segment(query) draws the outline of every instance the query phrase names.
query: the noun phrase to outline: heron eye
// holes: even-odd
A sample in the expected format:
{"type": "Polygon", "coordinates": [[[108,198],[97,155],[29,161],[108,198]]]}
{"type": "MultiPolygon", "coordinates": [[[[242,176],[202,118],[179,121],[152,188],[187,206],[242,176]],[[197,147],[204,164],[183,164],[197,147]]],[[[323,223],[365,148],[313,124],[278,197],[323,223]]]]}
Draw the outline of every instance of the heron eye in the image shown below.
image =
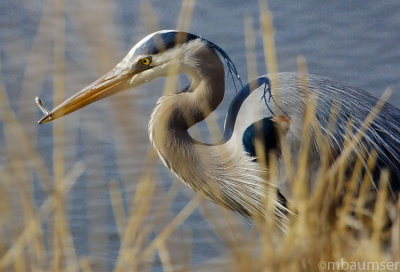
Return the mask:
{"type": "Polygon", "coordinates": [[[149,66],[151,63],[151,59],[150,57],[147,57],[140,59],[140,63],[143,65],[149,66]]]}

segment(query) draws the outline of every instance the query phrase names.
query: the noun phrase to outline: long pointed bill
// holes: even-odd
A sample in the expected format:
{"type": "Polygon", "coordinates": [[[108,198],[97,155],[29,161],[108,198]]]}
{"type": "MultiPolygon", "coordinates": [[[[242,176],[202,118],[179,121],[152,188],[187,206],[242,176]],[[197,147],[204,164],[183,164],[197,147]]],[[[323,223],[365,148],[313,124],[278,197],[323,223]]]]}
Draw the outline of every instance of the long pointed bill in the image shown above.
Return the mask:
{"type": "Polygon", "coordinates": [[[129,79],[134,73],[127,71],[122,71],[119,69],[114,69],[109,72],[76,94],[72,96],[59,105],[55,107],[52,111],[48,112],[46,108],[42,105],[40,99],[36,97],[36,102],[43,112],[46,115],[37,122],[41,124],[47,123],[65,115],[71,113],[96,101],[126,89],[129,88],[129,79]]]}

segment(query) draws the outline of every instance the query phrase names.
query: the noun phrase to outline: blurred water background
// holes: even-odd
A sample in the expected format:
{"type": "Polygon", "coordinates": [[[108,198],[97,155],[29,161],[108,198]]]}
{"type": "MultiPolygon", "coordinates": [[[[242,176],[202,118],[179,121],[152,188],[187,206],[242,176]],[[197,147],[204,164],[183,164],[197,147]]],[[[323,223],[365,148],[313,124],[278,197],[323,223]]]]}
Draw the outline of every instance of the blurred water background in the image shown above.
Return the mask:
{"type": "MultiPolygon", "coordinates": [[[[53,173],[53,144],[60,145],[64,148],[65,173],[69,172],[77,161],[84,162],[85,170],[68,194],[67,207],[68,220],[77,256],[90,256],[98,272],[111,270],[118,256],[120,241],[110,197],[110,183],[119,185],[125,211],[130,213],[130,205],[139,179],[146,169],[146,154],[151,149],[147,134],[147,124],[151,111],[162,92],[164,80],[160,79],[138,89],[124,92],[64,118],[65,134],[64,139],[53,139],[52,124],[39,126],[35,122],[42,116],[32,98],[39,96],[48,107],[52,107],[55,72],[54,58],[55,42],[61,30],[65,29],[64,43],[65,49],[64,81],[65,96],[71,95],[113,67],[128,51],[132,46],[150,31],[141,2],[134,0],[104,1],[64,1],[62,21],[66,24],[60,28],[60,17],[55,14],[55,1],[37,0],[1,0],[0,5],[0,74],[11,106],[31,143],[50,172],[53,173]]],[[[393,95],[389,102],[400,108],[400,2],[396,0],[378,1],[374,0],[298,1],[269,0],[268,4],[273,16],[279,71],[297,71],[297,56],[305,55],[310,73],[326,76],[366,90],[378,96],[388,87],[392,87],[393,95]]],[[[258,1],[223,1],[201,0],[196,2],[189,31],[200,35],[219,45],[230,55],[243,79],[247,83],[247,70],[244,37],[244,15],[252,16],[257,34],[256,49],[258,74],[266,73],[260,29],[258,1]]],[[[204,218],[205,210],[217,209],[215,205],[205,201],[169,239],[167,246],[173,253],[171,259],[181,258],[189,249],[193,266],[217,259],[226,250],[209,221],[204,218]]],[[[172,187],[176,192],[172,204],[164,210],[157,224],[152,224],[150,239],[162,230],[164,225],[177,214],[193,195],[191,191],[179,183],[161,164],[158,168],[157,185],[153,200],[153,209],[163,205],[167,193],[172,187]]],[[[158,1],[151,0],[160,29],[176,29],[182,0],[158,1]]],[[[40,177],[33,171],[28,182],[38,206],[48,195],[39,181],[40,177]]],[[[215,115],[221,125],[230,101],[235,93],[233,85],[228,81],[226,98],[215,115]]],[[[0,139],[4,145],[8,127],[0,119],[0,139]]],[[[19,199],[20,193],[15,185],[15,190],[7,189],[8,199],[19,199]]],[[[2,148],[0,152],[0,163],[5,163],[11,154],[2,148]]],[[[161,270],[159,257],[149,262],[155,271],[161,270]]],[[[12,143],[10,150],[23,153],[20,143],[12,143]]],[[[206,141],[212,141],[205,131],[206,126],[200,126],[206,141]]],[[[250,226],[247,222],[238,220],[245,228],[250,226]]],[[[50,220],[43,223],[46,230],[50,225],[50,220]]],[[[18,224],[18,217],[9,223],[18,224]]]]}

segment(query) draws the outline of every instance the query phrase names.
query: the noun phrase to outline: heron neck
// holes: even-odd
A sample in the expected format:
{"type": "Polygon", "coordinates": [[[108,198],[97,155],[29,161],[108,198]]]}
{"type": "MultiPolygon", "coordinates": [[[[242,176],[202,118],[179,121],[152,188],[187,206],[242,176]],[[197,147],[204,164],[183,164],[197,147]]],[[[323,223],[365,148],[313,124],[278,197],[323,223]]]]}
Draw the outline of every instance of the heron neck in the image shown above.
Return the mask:
{"type": "MultiPolygon", "coordinates": [[[[207,170],[205,166],[208,159],[198,152],[199,143],[189,135],[188,129],[197,123],[205,119],[211,112],[215,110],[222,100],[224,95],[224,70],[223,65],[216,53],[208,49],[194,51],[188,59],[194,60],[195,66],[191,66],[187,69],[191,82],[191,86],[187,91],[171,95],[167,95],[160,98],[152,114],[149,124],[149,135],[152,143],[164,164],[178,176],[182,180],[190,186],[196,191],[201,190],[201,180],[207,179],[204,175],[207,170]],[[197,173],[193,166],[198,166],[198,169],[205,169],[201,173],[197,173]]],[[[207,147],[200,143],[200,146],[207,147]]]]}

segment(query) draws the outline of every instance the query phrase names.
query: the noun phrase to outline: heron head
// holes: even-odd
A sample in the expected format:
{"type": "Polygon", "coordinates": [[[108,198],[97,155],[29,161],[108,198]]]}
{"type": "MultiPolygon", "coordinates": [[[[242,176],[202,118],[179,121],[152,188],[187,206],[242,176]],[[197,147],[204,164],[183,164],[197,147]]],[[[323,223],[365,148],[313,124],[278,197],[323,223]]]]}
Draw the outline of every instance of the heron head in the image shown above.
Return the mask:
{"type": "Polygon", "coordinates": [[[210,42],[193,34],[184,32],[180,32],[173,30],[163,30],[148,35],[135,45],[126,56],[114,69],[114,73],[121,74],[129,74],[129,87],[134,87],[139,86],[156,78],[161,76],[172,75],[182,73],[191,73],[197,63],[195,59],[191,58],[192,52],[201,47],[204,46],[204,42],[210,42]]]}
{"type": "MultiPolygon", "coordinates": [[[[116,93],[130,88],[139,86],[158,77],[167,75],[183,73],[190,73],[196,62],[188,57],[188,54],[198,42],[198,46],[204,45],[204,41],[209,42],[193,34],[171,30],[164,30],[150,34],[137,43],[130,51],[123,60],[119,63],[110,71],[74,95],[69,98],[49,112],[44,110],[45,116],[38,121],[40,124],[49,122],[77,110],[98,100],[116,93]]],[[[209,44],[213,45],[210,41],[209,44]]]]}

